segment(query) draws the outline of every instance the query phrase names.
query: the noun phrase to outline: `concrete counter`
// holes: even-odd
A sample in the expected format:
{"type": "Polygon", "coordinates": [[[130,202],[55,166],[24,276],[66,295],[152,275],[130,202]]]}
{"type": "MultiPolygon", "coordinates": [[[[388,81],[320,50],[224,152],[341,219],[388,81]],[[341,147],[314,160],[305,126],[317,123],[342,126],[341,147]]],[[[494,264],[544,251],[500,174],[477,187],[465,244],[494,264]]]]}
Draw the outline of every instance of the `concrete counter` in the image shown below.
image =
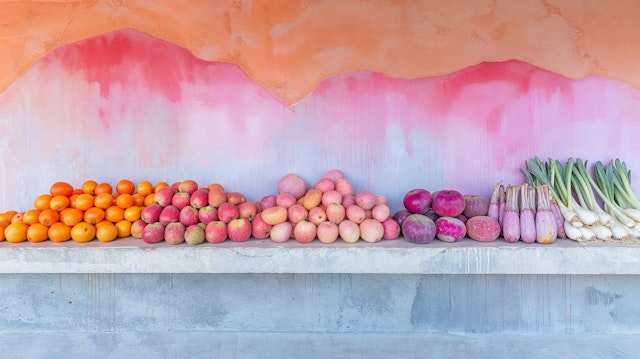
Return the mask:
{"type": "Polygon", "coordinates": [[[489,243],[476,242],[467,238],[457,243],[445,243],[436,240],[429,244],[419,245],[400,239],[372,244],[362,241],[352,245],[341,241],[329,245],[316,241],[303,245],[292,240],[283,244],[254,239],[241,243],[227,241],[220,244],[205,243],[195,246],[187,245],[147,244],[136,238],[124,238],[108,243],[94,241],[87,243],[68,242],[64,243],[44,242],[35,244],[26,242],[17,244],[0,242],[0,274],[55,273],[253,273],[331,274],[336,273],[359,274],[533,274],[640,275],[640,243],[596,243],[582,244],[568,240],[559,240],[551,245],[528,244],[522,243],[510,244],[500,240],[489,243]]]}

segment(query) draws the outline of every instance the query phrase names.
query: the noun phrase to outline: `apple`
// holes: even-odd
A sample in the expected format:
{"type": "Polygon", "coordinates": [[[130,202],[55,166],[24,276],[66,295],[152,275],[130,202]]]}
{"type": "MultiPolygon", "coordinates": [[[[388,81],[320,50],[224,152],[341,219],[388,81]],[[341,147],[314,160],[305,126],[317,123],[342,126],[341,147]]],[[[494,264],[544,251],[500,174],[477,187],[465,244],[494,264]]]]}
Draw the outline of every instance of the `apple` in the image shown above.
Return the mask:
{"type": "Polygon", "coordinates": [[[388,204],[388,200],[387,200],[386,196],[385,196],[381,194],[377,194],[376,197],[376,204],[388,204]]]}
{"type": "Polygon", "coordinates": [[[158,222],[160,214],[161,214],[163,207],[160,205],[156,203],[150,205],[145,207],[141,212],[141,219],[145,221],[145,222],[149,224],[150,223],[158,222]]]}
{"type": "Polygon", "coordinates": [[[260,203],[262,207],[262,210],[272,207],[276,206],[276,195],[268,195],[261,198],[260,203]]]}
{"type": "Polygon", "coordinates": [[[173,190],[169,187],[163,187],[158,189],[155,193],[153,198],[154,198],[155,203],[161,206],[161,207],[165,207],[170,204],[171,204],[175,191],[173,190]]]}
{"type": "Polygon", "coordinates": [[[324,207],[315,207],[310,210],[309,211],[308,216],[308,220],[316,225],[316,226],[323,222],[327,221],[327,217],[325,209],[322,208],[324,207]]]}
{"type": "Polygon", "coordinates": [[[336,180],[345,178],[344,177],[344,175],[341,170],[335,169],[333,169],[328,171],[321,177],[330,179],[335,182],[336,180]]]}
{"type": "Polygon", "coordinates": [[[383,222],[390,217],[390,212],[391,214],[390,208],[385,204],[377,204],[372,208],[371,213],[372,218],[378,221],[379,222],[383,222]]]}
{"type": "Polygon", "coordinates": [[[228,238],[227,224],[221,221],[215,220],[217,221],[212,221],[207,224],[205,228],[205,238],[207,242],[214,243],[220,243],[224,241],[228,238]]]}
{"type": "Polygon", "coordinates": [[[164,240],[164,225],[158,221],[153,223],[148,223],[142,230],[141,238],[144,242],[149,243],[158,243],[164,240]]]}
{"type": "Polygon", "coordinates": [[[199,187],[196,181],[189,179],[179,182],[177,190],[180,192],[186,193],[190,195],[194,193],[199,187]]]}
{"type": "Polygon", "coordinates": [[[176,245],[185,242],[185,227],[182,223],[178,222],[172,222],[165,225],[164,234],[165,241],[169,244],[176,245]]]}
{"type": "Polygon", "coordinates": [[[317,228],[315,224],[306,220],[302,220],[295,224],[293,235],[295,240],[301,243],[308,243],[314,240],[316,236],[317,232],[317,228]]]}
{"type": "Polygon", "coordinates": [[[341,179],[336,179],[334,183],[335,186],[335,190],[339,192],[343,197],[349,195],[353,195],[354,193],[354,189],[351,183],[347,180],[343,178],[339,178],[341,179]]]}
{"type": "Polygon", "coordinates": [[[246,202],[246,201],[241,203],[236,207],[238,207],[239,215],[240,218],[245,218],[251,221],[256,215],[258,213],[258,209],[255,202],[246,202]]]}
{"type": "Polygon", "coordinates": [[[364,241],[371,243],[375,243],[379,241],[383,238],[384,232],[384,228],[382,224],[378,221],[374,219],[366,219],[359,224],[360,236],[364,241]]]}
{"type": "Polygon", "coordinates": [[[346,216],[346,211],[344,206],[340,204],[335,203],[328,206],[327,206],[325,210],[326,216],[328,221],[338,224],[344,220],[346,216]]]}
{"type": "Polygon", "coordinates": [[[227,226],[227,230],[228,236],[232,241],[237,242],[242,242],[246,241],[251,237],[252,229],[251,222],[246,218],[238,218],[230,221],[227,226]]]}
{"type": "Polygon", "coordinates": [[[180,181],[179,181],[172,183],[169,188],[172,189],[173,192],[177,192],[178,190],[178,186],[179,188],[180,181]]]}
{"type": "Polygon", "coordinates": [[[205,240],[205,230],[200,226],[196,224],[192,224],[186,228],[184,237],[186,242],[191,245],[197,245],[203,243],[205,240]]]}
{"type": "Polygon", "coordinates": [[[297,199],[296,198],[293,194],[289,193],[279,193],[276,197],[276,206],[279,206],[287,208],[296,203],[297,203],[297,199]]]}
{"type": "Polygon", "coordinates": [[[266,209],[261,212],[262,218],[266,223],[270,225],[275,225],[287,221],[288,217],[288,208],[281,206],[271,207],[266,209]]]}
{"type": "Polygon", "coordinates": [[[217,210],[218,219],[228,224],[231,220],[239,218],[240,216],[239,210],[237,206],[228,202],[220,204],[217,210]]]}
{"type": "Polygon", "coordinates": [[[190,197],[191,197],[188,193],[184,192],[175,192],[172,198],[171,204],[180,210],[185,207],[189,205],[190,205],[190,197]]]}
{"type": "Polygon", "coordinates": [[[176,206],[172,205],[167,205],[169,206],[164,207],[161,212],[159,216],[158,221],[165,225],[172,222],[176,222],[179,221],[180,211],[176,206]]]}
{"type": "Polygon", "coordinates": [[[291,238],[293,231],[293,225],[289,222],[285,221],[272,226],[270,233],[270,239],[274,242],[279,243],[283,243],[287,241],[291,238]]]}
{"type": "Polygon", "coordinates": [[[140,239],[142,238],[142,233],[143,229],[147,224],[144,220],[140,219],[138,219],[131,224],[131,236],[135,238],[140,239]]]}
{"type": "Polygon", "coordinates": [[[198,189],[191,194],[189,204],[193,207],[197,209],[199,209],[207,205],[208,205],[208,190],[202,189],[198,189]]]}
{"type": "Polygon", "coordinates": [[[367,190],[363,190],[363,191],[358,192],[355,199],[357,205],[366,210],[370,210],[371,209],[375,206],[376,202],[376,195],[371,191],[367,190]]]}
{"type": "Polygon", "coordinates": [[[346,208],[346,215],[347,219],[357,224],[361,223],[366,217],[366,213],[364,209],[361,207],[355,204],[354,204],[347,207],[346,208]]]}
{"type": "Polygon", "coordinates": [[[297,203],[292,205],[287,209],[287,220],[293,224],[297,224],[299,222],[308,218],[308,210],[302,205],[297,203]]]}
{"type": "Polygon", "coordinates": [[[197,224],[199,220],[199,217],[198,210],[190,206],[186,206],[180,210],[179,218],[179,222],[180,222],[186,227],[197,224]]]}
{"type": "Polygon", "coordinates": [[[343,197],[339,192],[334,190],[333,190],[328,191],[323,193],[321,203],[326,207],[327,207],[331,204],[335,203],[338,204],[342,204],[343,198],[343,197]]]}
{"type": "Polygon", "coordinates": [[[230,204],[238,205],[242,203],[246,202],[246,198],[242,193],[236,192],[227,192],[226,194],[227,202],[232,203],[230,204]]]}
{"type": "Polygon", "coordinates": [[[355,195],[351,194],[352,195],[347,195],[343,196],[342,201],[342,205],[346,208],[350,206],[351,205],[355,205],[356,203],[355,199],[355,195]]]}
{"type": "Polygon", "coordinates": [[[431,206],[438,216],[443,216],[454,217],[458,215],[462,214],[465,208],[465,200],[463,195],[459,192],[455,190],[441,190],[433,195],[431,206]]]}
{"type": "Polygon", "coordinates": [[[329,191],[334,190],[335,186],[334,180],[330,179],[332,178],[323,177],[314,184],[313,188],[320,190],[323,194],[329,191]]]}
{"type": "Polygon", "coordinates": [[[399,224],[392,218],[388,218],[388,219],[384,221],[381,223],[383,227],[384,231],[383,235],[383,239],[387,240],[391,240],[396,239],[400,236],[401,230],[401,228],[399,224]]]}
{"type": "Polygon", "coordinates": [[[337,224],[327,221],[325,221],[317,225],[317,237],[322,243],[329,244],[335,242],[339,236],[339,229],[337,224]]]}
{"type": "Polygon", "coordinates": [[[205,205],[207,206],[201,207],[198,211],[198,216],[199,222],[206,224],[210,223],[209,222],[218,220],[217,209],[214,207],[210,205],[205,205]]]}
{"type": "Polygon", "coordinates": [[[431,207],[432,199],[432,194],[428,190],[421,188],[417,188],[409,191],[404,195],[403,200],[403,204],[406,210],[412,213],[419,213],[421,214],[427,211],[427,209],[431,207]]]}
{"type": "Polygon", "coordinates": [[[259,239],[264,239],[269,237],[272,225],[266,223],[262,218],[262,213],[258,213],[251,221],[252,229],[252,237],[259,239]]]}
{"type": "Polygon", "coordinates": [[[227,200],[226,193],[219,189],[213,188],[209,190],[208,195],[208,204],[216,208],[220,206],[223,203],[227,202],[227,200]]]}
{"type": "Polygon", "coordinates": [[[346,219],[338,224],[339,231],[339,235],[345,242],[350,243],[355,243],[359,240],[360,236],[360,232],[359,225],[351,220],[346,219]]]}

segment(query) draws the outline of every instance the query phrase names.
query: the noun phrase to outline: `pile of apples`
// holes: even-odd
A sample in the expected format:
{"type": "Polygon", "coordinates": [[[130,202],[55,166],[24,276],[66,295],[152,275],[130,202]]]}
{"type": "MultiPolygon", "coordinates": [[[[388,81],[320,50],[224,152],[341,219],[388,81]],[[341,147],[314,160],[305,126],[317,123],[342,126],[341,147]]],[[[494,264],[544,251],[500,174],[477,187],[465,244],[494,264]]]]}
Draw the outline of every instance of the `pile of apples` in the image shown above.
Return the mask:
{"type": "Polygon", "coordinates": [[[186,180],[158,190],[155,194],[154,203],[143,209],[140,220],[133,223],[131,231],[133,237],[140,238],[149,244],[164,241],[170,244],[179,244],[184,242],[195,245],[205,242],[220,243],[228,239],[235,242],[244,242],[250,238],[267,239],[280,243],[293,239],[301,243],[307,243],[317,239],[324,243],[333,243],[339,238],[349,243],[354,243],[361,239],[374,244],[382,239],[397,239],[401,231],[400,225],[391,216],[386,197],[368,190],[355,192],[353,186],[339,170],[331,170],[324,174],[313,186],[309,186],[302,178],[293,173],[286,174],[279,180],[276,192],[262,197],[260,201],[248,201],[241,192],[226,192],[223,186],[217,183],[201,188],[194,180],[186,180]]]}

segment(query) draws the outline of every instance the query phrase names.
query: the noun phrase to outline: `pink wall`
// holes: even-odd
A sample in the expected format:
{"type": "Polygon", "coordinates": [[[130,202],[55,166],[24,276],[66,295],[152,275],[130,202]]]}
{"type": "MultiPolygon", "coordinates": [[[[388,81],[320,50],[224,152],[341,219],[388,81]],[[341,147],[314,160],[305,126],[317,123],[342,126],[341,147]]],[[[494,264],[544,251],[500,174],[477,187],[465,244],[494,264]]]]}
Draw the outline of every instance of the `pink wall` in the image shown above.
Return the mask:
{"type": "Polygon", "coordinates": [[[596,161],[619,157],[627,161],[633,173],[640,171],[636,153],[640,153],[636,134],[640,132],[640,89],[601,76],[572,80],[520,61],[482,63],[443,76],[403,79],[364,70],[326,79],[297,104],[290,105],[256,83],[235,65],[201,60],[181,47],[133,30],[121,30],[67,45],[49,53],[0,95],[0,170],[0,186],[8,189],[0,199],[0,209],[29,209],[38,193],[46,192],[53,181],[65,180],[79,186],[86,178],[113,183],[121,178],[169,182],[189,178],[203,183],[220,182],[255,199],[274,192],[278,178],[288,172],[296,172],[312,184],[325,170],[340,168],[358,189],[371,189],[389,196],[393,209],[399,209],[403,192],[419,186],[433,190],[450,188],[487,195],[496,181],[522,182],[519,170],[531,156],[566,158],[570,156],[596,161]]]}

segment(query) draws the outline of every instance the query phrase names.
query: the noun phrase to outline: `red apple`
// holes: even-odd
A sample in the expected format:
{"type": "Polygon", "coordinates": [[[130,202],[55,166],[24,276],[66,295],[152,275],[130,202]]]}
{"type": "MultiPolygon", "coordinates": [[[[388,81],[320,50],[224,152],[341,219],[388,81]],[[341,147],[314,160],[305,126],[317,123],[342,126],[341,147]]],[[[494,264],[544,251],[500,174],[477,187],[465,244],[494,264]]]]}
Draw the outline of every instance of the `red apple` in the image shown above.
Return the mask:
{"type": "Polygon", "coordinates": [[[215,208],[219,207],[221,204],[227,202],[227,200],[226,193],[219,189],[213,188],[209,190],[208,195],[208,203],[215,208]]]}
{"type": "Polygon", "coordinates": [[[251,221],[252,227],[252,237],[259,239],[264,239],[269,237],[272,225],[266,223],[262,218],[262,213],[258,213],[251,221]]]}
{"type": "Polygon", "coordinates": [[[403,204],[406,210],[412,213],[419,213],[421,214],[425,212],[430,208],[432,201],[432,194],[428,190],[420,188],[416,188],[418,189],[413,189],[407,192],[403,198],[403,204]]]}
{"type": "Polygon", "coordinates": [[[343,196],[342,203],[342,205],[346,208],[350,206],[351,205],[355,205],[356,203],[355,199],[355,195],[352,194],[350,195],[343,196]]]}
{"type": "Polygon", "coordinates": [[[319,180],[314,184],[313,188],[319,189],[322,193],[326,193],[328,191],[334,190],[335,186],[334,180],[333,179],[324,177],[319,180]]]}
{"type": "Polygon", "coordinates": [[[239,217],[248,219],[250,221],[253,219],[258,212],[258,208],[254,202],[243,202],[238,205],[239,217]]]}
{"type": "Polygon", "coordinates": [[[189,204],[193,207],[197,209],[199,209],[207,205],[208,205],[208,190],[202,189],[198,189],[191,194],[189,204]]]}
{"type": "Polygon", "coordinates": [[[167,205],[169,206],[163,208],[159,216],[158,221],[165,225],[172,222],[176,222],[179,221],[180,211],[180,209],[179,209],[173,205],[167,205]]]}
{"type": "Polygon", "coordinates": [[[355,199],[357,205],[366,210],[370,210],[371,209],[375,206],[376,202],[376,196],[372,191],[366,190],[365,190],[358,192],[355,199]]]}
{"type": "Polygon", "coordinates": [[[324,206],[327,207],[331,204],[335,203],[338,204],[342,204],[343,197],[339,192],[334,190],[329,190],[331,191],[324,192],[322,196],[322,200],[321,201],[324,206]]]}
{"type": "Polygon", "coordinates": [[[131,236],[135,238],[141,239],[142,237],[142,233],[143,229],[147,224],[144,220],[140,219],[134,221],[131,226],[131,236]]]}
{"type": "Polygon", "coordinates": [[[400,236],[401,230],[401,228],[399,224],[392,218],[388,218],[388,219],[382,222],[382,224],[384,231],[383,235],[383,239],[388,240],[392,240],[396,239],[400,236]]]}
{"type": "Polygon", "coordinates": [[[339,192],[343,197],[349,195],[353,195],[354,193],[354,189],[351,183],[347,180],[343,178],[341,178],[335,180],[335,190],[339,192]]]}
{"type": "Polygon", "coordinates": [[[188,179],[180,182],[179,181],[178,187],[178,191],[181,192],[187,193],[190,195],[194,193],[199,187],[196,181],[189,179],[188,179]]]}
{"type": "Polygon", "coordinates": [[[276,195],[269,195],[262,197],[260,201],[262,208],[262,210],[272,207],[276,206],[276,195]]]}
{"type": "Polygon", "coordinates": [[[150,205],[145,207],[141,212],[141,219],[145,221],[145,222],[149,224],[150,223],[158,222],[160,214],[161,214],[163,207],[156,203],[150,205]]]}
{"type": "Polygon", "coordinates": [[[180,210],[190,204],[190,196],[188,193],[184,192],[177,192],[173,195],[172,199],[171,204],[180,210]]]}
{"type": "Polygon", "coordinates": [[[210,205],[205,205],[207,206],[201,207],[198,211],[198,216],[199,222],[206,224],[210,223],[211,221],[215,221],[219,219],[217,213],[217,209],[214,207],[210,205]]]}
{"type": "Polygon", "coordinates": [[[328,206],[327,206],[325,210],[327,218],[327,220],[336,224],[338,224],[344,220],[346,216],[346,211],[344,206],[340,204],[335,203],[328,206]]]}
{"type": "Polygon", "coordinates": [[[459,192],[455,190],[440,190],[433,196],[431,206],[438,216],[443,216],[454,217],[458,215],[462,214],[465,208],[465,200],[463,195],[459,192]]]}
{"type": "Polygon", "coordinates": [[[239,218],[240,214],[237,206],[228,202],[220,204],[218,208],[217,212],[219,220],[220,220],[228,224],[231,220],[239,218]]]}
{"type": "Polygon", "coordinates": [[[361,207],[355,204],[347,207],[346,208],[346,217],[351,221],[357,224],[361,223],[365,218],[366,220],[366,214],[365,210],[361,207]]]}
{"type": "Polygon", "coordinates": [[[196,224],[192,224],[186,228],[184,237],[186,242],[191,245],[197,245],[203,243],[205,240],[205,230],[200,226],[196,224]]]}
{"type": "Polygon", "coordinates": [[[302,205],[297,203],[292,205],[287,209],[288,216],[287,217],[288,221],[292,223],[292,224],[296,224],[299,222],[308,218],[308,210],[302,205]]]}
{"type": "Polygon", "coordinates": [[[185,242],[185,227],[182,223],[178,222],[171,222],[166,225],[164,231],[164,235],[165,241],[169,244],[176,245],[185,242]]]}
{"type": "Polygon", "coordinates": [[[293,235],[295,240],[301,243],[308,243],[314,240],[316,236],[317,232],[317,228],[315,224],[306,220],[302,220],[295,224],[293,235]]]}
{"type": "Polygon", "coordinates": [[[227,192],[226,194],[227,202],[228,202],[234,205],[238,205],[242,203],[246,202],[246,198],[242,193],[236,192],[227,192]]]}
{"type": "Polygon", "coordinates": [[[318,225],[323,222],[327,221],[327,217],[325,209],[322,208],[324,207],[315,207],[310,210],[309,211],[308,216],[308,220],[316,225],[318,225]]]}
{"type": "Polygon", "coordinates": [[[270,239],[274,242],[279,243],[283,243],[287,241],[291,238],[293,231],[293,225],[289,222],[285,221],[272,226],[270,233],[270,239]]]}
{"type": "Polygon", "coordinates": [[[230,221],[227,226],[228,237],[235,242],[243,242],[247,240],[251,237],[252,229],[251,222],[246,218],[238,218],[230,221]]]}
{"type": "Polygon", "coordinates": [[[170,204],[171,204],[175,191],[173,190],[169,187],[162,187],[157,190],[154,195],[154,202],[162,207],[165,207],[170,204]]]}
{"type": "Polygon", "coordinates": [[[149,223],[142,229],[142,233],[141,237],[144,242],[149,243],[158,243],[164,240],[164,225],[159,222],[155,222],[153,223],[149,223]]]}
{"type": "Polygon", "coordinates": [[[212,221],[207,224],[205,228],[205,238],[208,242],[213,243],[220,243],[224,241],[228,238],[227,224],[221,221],[212,221]]]}
{"type": "Polygon", "coordinates": [[[297,203],[297,199],[296,198],[293,194],[289,193],[281,193],[277,195],[276,196],[276,206],[280,206],[283,207],[288,208],[292,205],[297,203]]]}
{"type": "Polygon", "coordinates": [[[186,206],[180,210],[179,219],[180,222],[186,227],[188,227],[197,224],[199,220],[198,210],[190,206],[186,206]]]}

